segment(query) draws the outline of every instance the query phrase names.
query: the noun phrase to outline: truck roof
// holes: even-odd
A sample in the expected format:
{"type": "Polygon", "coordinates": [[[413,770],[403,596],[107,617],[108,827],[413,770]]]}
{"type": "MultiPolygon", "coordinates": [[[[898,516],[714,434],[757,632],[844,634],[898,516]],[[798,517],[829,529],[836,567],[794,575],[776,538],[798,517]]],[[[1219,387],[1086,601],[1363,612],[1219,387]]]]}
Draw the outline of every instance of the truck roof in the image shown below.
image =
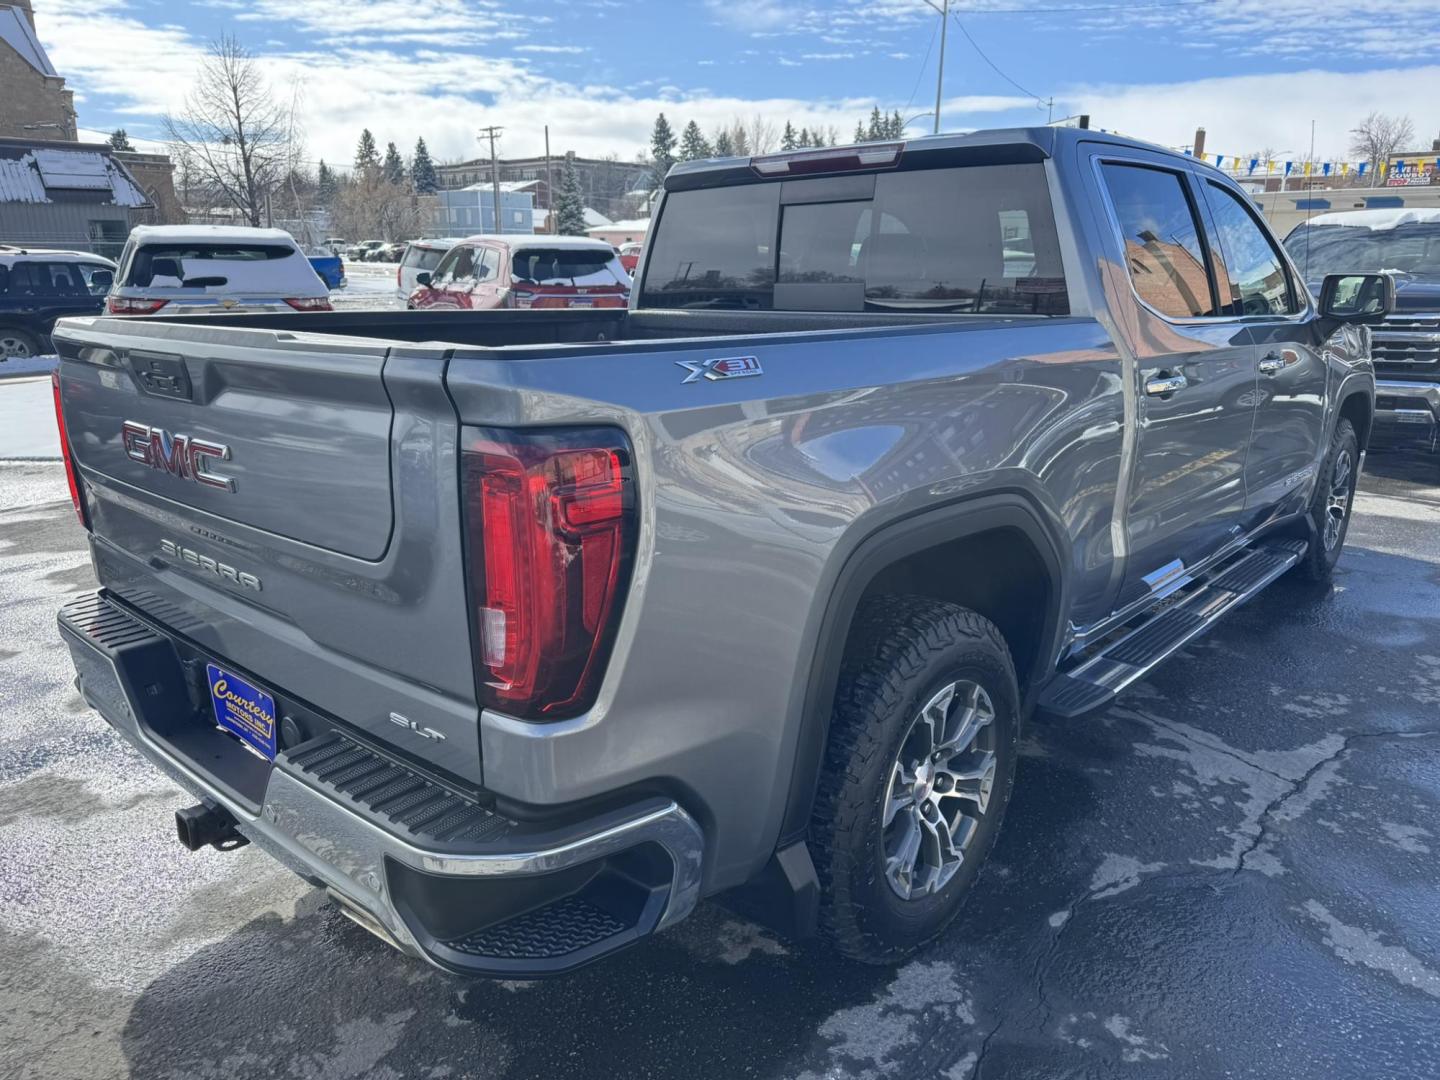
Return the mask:
{"type": "Polygon", "coordinates": [[[881,140],[871,143],[742,157],[714,158],[678,163],[666,174],[666,188],[706,186],[720,178],[710,175],[743,169],[753,177],[749,164],[757,158],[781,158],[794,155],[841,153],[853,146],[862,148],[885,144],[901,144],[905,155],[959,153],[1017,148],[1034,160],[1055,156],[1062,146],[1083,141],[1109,143],[1180,158],[1192,165],[1204,164],[1200,160],[1167,147],[1111,132],[1084,128],[1040,126],[1017,128],[983,129],[962,133],[949,133],[909,139],[881,140]]]}

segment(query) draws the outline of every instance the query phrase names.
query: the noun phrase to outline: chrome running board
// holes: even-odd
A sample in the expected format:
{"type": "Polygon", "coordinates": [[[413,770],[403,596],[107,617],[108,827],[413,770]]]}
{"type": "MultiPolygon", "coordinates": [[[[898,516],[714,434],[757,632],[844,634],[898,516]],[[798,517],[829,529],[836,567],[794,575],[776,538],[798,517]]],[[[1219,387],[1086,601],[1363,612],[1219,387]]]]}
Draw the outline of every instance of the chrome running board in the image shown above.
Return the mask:
{"type": "Polygon", "coordinates": [[[1039,697],[1038,711],[1063,720],[1079,717],[1109,705],[1122,690],[1141,679],[1171,655],[1210,629],[1222,616],[1245,602],[1296,564],[1308,550],[1305,540],[1269,540],[1244,549],[1082,653],[1075,663],[1052,678],[1039,697]]]}

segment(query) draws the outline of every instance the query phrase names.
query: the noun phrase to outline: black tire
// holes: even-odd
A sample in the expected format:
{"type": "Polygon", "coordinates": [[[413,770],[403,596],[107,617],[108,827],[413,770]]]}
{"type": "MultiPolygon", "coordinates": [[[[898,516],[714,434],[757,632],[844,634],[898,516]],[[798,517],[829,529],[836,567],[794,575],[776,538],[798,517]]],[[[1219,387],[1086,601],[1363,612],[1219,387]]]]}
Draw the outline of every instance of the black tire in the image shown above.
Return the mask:
{"type": "Polygon", "coordinates": [[[1326,456],[1323,460],[1309,511],[1309,517],[1313,528],[1309,547],[1295,569],[1296,574],[1306,580],[1319,584],[1328,583],[1343,549],[1351,517],[1351,512],[1359,470],[1358,438],[1350,421],[1342,417],[1337,421],[1326,456]],[[1346,474],[1342,493],[1337,478],[1343,468],[1346,474]],[[1343,506],[1343,514],[1335,512],[1343,506]]]}
{"type": "Polygon", "coordinates": [[[1019,697],[1013,663],[1002,635],[990,621],[960,606],[921,597],[880,597],[865,602],[857,614],[844,661],[811,826],[812,853],[821,885],[820,931],[840,953],[862,962],[882,964],[898,961],[943,931],[958,913],[993,844],[1011,794],[1017,758],[1019,697]],[[934,695],[956,681],[983,688],[994,715],[973,745],[993,754],[994,770],[987,803],[972,827],[959,869],[931,894],[904,899],[887,876],[887,833],[882,821],[896,760],[919,730],[917,716],[934,695]]]}
{"type": "Polygon", "coordinates": [[[41,354],[39,339],[29,332],[17,327],[0,327],[0,361],[12,358],[33,357],[41,354]]]}

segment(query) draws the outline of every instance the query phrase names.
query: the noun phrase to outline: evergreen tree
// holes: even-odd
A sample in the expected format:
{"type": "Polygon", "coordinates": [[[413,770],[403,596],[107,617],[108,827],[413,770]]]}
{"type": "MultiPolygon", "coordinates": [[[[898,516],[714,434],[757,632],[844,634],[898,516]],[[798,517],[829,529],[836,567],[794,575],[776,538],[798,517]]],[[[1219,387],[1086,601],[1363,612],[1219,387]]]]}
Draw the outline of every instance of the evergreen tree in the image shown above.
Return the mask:
{"type": "Polygon", "coordinates": [[[712,149],[696,122],[692,120],[688,123],[683,132],[680,144],[678,160],[683,161],[699,160],[711,157],[713,153],[712,149]]]}
{"type": "Polygon", "coordinates": [[[743,124],[737,122],[731,131],[731,137],[735,156],[748,156],[752,153],[749,136],[743,124]]]}
{"type": "Polygon", "coordinates": [[[905,124],[897,109],[891,114],[889,125],[891,138],[902,138],[905,124]]]}
{"type": "Polygon", "coordinates": [[[323,207],[329,207],[334,201],[337,191],[337,184],[335,175],[322,158],[318,164],[317,175],[316,198],[318,204],[323,207]]]}
{"type": "Polygon", "coordinates": [[[380,160],[374,137],[368,128],[363,130],[358,143],[354,162],[356,173],[362,174],[370,170],[379,168],[380,160]]]}
{"type": "Polygon", "coordinates": [[[790,121],[787,119],[781,138],[780,147],[781,151],[790,151],[796,149],[798,145],[805,145],[798,142],[796,133],[790,121]]]}
{"type": "Polygon", "coordinates": [[[863,122],[857,121],[857,124],[854,136],[854,143],[858,144],[867,141],[867,137],[863,122]]]}
{"type": "Polygon", "coordinates": [[[439,189],[438,175],[423,137],[417,139],[411,165],[411,178],[415,191],[422,194],[431,194],[439,189]]]}
{"type": "Polygon", "coordinates": [[[675,161],[676,137],[663,112],[657,116],[652,132],[651,145],[651,156],[656,182],[662,181],[675,161]]]}
{"type": "Polygon", "coordinates": [[[584,236],[586,227],[583,197],[580,181],[571,157],[567,157],[562,172],[560,190],[554,202],[555,232],[560,235],[577,236],[584,236]]]}
{"type": "Polygon", "coordinates": [[[872,110],[866,134],[866,138],[872,142],[886,137],[886,131],[888,127],[888,122],[876,105],[872,110]]]}
{"type": "Polygon", "coordinates": [[[394,142],[388,142],[383,165],[383,169],[386,180],[390,183],[396,185],[403,185],[406,178],[406,169],[402,158],[394,142]]]}
{"type": "Polygon", "coordinates": [[[110,136],[108,140],[108,144],[113,150],[120,151],[129,151],[133,152],[135,148],[131,143],[124,128],[117,128],[110,136]]]}
{"type": "Polygon", "coordinates": [[[808,128],[802,128],[797,136],[796,145],[800,148],[808,148],[814,145],[811,134],[808,128]]]}
{"type": "Polygon", "coordinates": [[[722,128],[716,134],[713,146],[715,157],[729,157],[735,155],[735,148],[728,129],[722,128]]]}

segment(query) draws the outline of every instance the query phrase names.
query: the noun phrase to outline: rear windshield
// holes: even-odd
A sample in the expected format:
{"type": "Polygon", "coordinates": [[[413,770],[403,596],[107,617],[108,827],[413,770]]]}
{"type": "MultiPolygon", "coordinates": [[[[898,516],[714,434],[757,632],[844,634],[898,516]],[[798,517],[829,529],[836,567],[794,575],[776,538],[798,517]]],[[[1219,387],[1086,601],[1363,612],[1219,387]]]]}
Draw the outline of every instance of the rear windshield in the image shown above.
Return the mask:
{"type": "Polygon", "coordinates": [[[1055,226],[1041,164],[979,166],[832,177],[676,192],[667,195],[648,258],[642,300],[644,306],[813,311],[924,311],[1061,315],[1070,311],[1055,226]]]}
{"type": "Polygon", "coordinates": [[[525,248],[514,253],[511,273],[515,280],[538,284],[577,286],[625,285],[630,279],[611,249],[571,249],[525,248]]]}
{"type": "Polygon", "coordinates": [[[307,262],[296,248],[282,244],[211,244],[155,243],[138,246],[130,261],[123,284],[142,287],[181,287],[196,279],[226,278],[229,283],[250,286],[267,279],[279,286],[295,279],[283,269],[286,260],[291,260],[314,276],[307,262]]]}
{"type": "Polygon", "coordinates": [[[411,246],[406,252],[401,263],[404,267],[424,271],[434,270],[446,253],[445,249],[411,246]]]}

